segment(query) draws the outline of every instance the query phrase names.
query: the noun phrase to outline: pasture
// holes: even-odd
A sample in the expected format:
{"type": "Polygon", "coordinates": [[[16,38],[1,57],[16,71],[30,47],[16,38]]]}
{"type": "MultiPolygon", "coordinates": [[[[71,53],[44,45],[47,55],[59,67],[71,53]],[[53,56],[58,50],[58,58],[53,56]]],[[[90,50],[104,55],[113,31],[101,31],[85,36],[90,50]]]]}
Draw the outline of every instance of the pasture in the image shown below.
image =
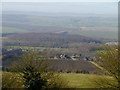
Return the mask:
{"type": "Polygon", "coordinates": [[[105,78],[109,80],[110,82],[113,81],[113,78],[109,76],[102,75],[90,74],[83,74],[69,73],[70,74],[66,73],[63,73],[60,75],[68,81],[68,86],[69,84],[70,88],[100,88],[100,86],[97,86],[93,83],[95,83],[94,80],[97,79],[101,78],[104,79],[105,78]]]}
{"type": "Polygon", "coordinates": [[[17,28],[11,27],[2,27],[2,33],[21,33],[26,32],[26,30],[17,28]]]}
{"type": "MultiPolygon", "coordinates": [[[[111,83],[113,80],[113,78],[109,76],[102,75],[88,74],[82,74],[68,73],[70,74],[66,73],[58,73],[61,75],[61,79],[64,79],[68,84],[68,88],[87,88],[85,89],[90,88],[100,88],[100,85],[97,86],[93,83],[95,83],[94,80],[97,79],[102,78],[102,79],[106,78],[107,81],[108,79],[111,83]]],[[[16,87],[23,88],[24,86],[23,85],[23,81],[19,76],[18,74],[8,72],[4,72],[2,73],[3,75],[2,79],[3,78],[2,84],[5,85],[6,84],[10,86],[11,87],[16,87]],[[9,80],[10,78],[8,77],[12,77],[11,80],[9,80]]]]}

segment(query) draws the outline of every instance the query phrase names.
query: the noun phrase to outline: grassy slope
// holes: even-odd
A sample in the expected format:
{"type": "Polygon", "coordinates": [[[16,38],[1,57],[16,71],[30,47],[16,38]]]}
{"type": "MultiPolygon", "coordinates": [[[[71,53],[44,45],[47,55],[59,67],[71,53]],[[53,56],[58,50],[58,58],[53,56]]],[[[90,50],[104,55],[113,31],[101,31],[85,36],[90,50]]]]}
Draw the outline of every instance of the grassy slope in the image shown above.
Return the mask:
{"type": "MultiPolygon", "coordinates": [[[[65,79],[69,81],[69,86],[71,86],[71,88],[95,88],[95,85],[94,85],[92,80],[95,78],[99,78],[103,76],[99,75],[89,74],[77,74],[73,73],[67,74],[68,73],[64,73],[60,75],[65,78],[65,79]]],[[[108,77],[107,75],[106,77],[108,77]]],[[[110,78],[110,77],[109,76],[109,78],[110,78]]]]}
{"type": "MultiPolygon", "coordinates": [[[[95,78],[102,78],[103,76],[102,75],[88,74],[81,74],[71,73],[69,74],[65,73],[61,73],[61,75],[63,78],[64,79],[67,81],[68,81],[68,85],[69,87],[67,88],[96,88],[95,85],[94,85],[92,80],[95,78]]],[[[13,75],[17,75],[16,74],[8,72],[4,72],[3,71],[3,75],[6,73],[8,74],[6,74],[7,76],[8,77],[14,77],[12,80],[15,82],[11,83],[13,81],[10,80],[8,79],[10,78],[7,79],[5,75],[4,77],[4,84],[5,82],[8,83],[8,84],[13,85],[14,84],[13,88],[15,86],[16,88],[16,84],[20,85],[19,84],[21,85],[21,82],[20,81],[16,81],[15,77],[17,77],[13,75]],[[9,81],[6,82],[6,80],[5,79],[6,79],[9,80],[9,81]],[[16,82],[18,83],[15,83],[16,82]]],[[[108,76],[104,76],[106,77],[110,80],[108,81],[112,80],[110,81],[114,80],[110,77],[108,76]]],[[[18,78],[17,78],[18,80],[20,79],[18,78]]]]}

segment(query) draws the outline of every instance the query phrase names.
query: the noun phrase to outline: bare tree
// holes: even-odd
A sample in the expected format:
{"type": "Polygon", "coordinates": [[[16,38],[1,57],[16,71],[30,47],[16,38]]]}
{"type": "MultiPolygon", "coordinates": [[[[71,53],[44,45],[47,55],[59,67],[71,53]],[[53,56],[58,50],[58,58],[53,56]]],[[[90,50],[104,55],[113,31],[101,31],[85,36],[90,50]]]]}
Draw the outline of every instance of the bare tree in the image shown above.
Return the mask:
{"type": "Polygon", "coordinates": [[[97,53],[98,57],[99,55],[99,63],[98,63],[103,69],[101,70],[106,71],[104,72],[108,74],[106,75],[112,76],[112,78],[111,76],[112,80],[111,82],[110,79],[106,78],[107,77],[97,79],[95,80],[96,84],[100,85],[100,87],[106,88],[104,87],[109,88],[119,88],[120,85],[117,84],[120,82],[119,75],[120,71],[119,68],[120,60],[119,62],[119,57],[120,53],[118,45],[105,45],[104,48],[105,49],[97,53]]]}

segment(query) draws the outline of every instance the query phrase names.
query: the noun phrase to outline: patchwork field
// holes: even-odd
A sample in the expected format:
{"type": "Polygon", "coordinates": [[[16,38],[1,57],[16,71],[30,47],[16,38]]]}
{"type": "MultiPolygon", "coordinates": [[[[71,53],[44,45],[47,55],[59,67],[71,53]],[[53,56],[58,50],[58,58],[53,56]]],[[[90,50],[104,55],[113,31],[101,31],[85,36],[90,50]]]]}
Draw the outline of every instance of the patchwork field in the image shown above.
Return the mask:
{"type": "MultiPolygon", "coordinates": [[[[118,28],[117,22],[117,18],[113,17],[109,18],[105,17],[72,17],[58,16],[60,17],[54,16],[42,16],[24,15],[9,15],[5,14],[3,17],[3,33],[20,32],[28,32],[51,33],[57,33],[63,31],[66,33],[64,34],[75,34],[92,37],[97,38],[113,39],[117,39],[118,35],[117,26],[118,28]]],[[[63,35],[63,32],[62,33],[63,35]]]]}
{"type": "Polygon", "coordinates": [[[118,39],[118,32],[117,28],[99,28],[101,27],[93,28],[87,27],[85,28],[84,28],[80,30],[74,30],[69,32],[69,34],[73,34],[82,35],[95,38],[100,38],[113,39],[118,39]]]}

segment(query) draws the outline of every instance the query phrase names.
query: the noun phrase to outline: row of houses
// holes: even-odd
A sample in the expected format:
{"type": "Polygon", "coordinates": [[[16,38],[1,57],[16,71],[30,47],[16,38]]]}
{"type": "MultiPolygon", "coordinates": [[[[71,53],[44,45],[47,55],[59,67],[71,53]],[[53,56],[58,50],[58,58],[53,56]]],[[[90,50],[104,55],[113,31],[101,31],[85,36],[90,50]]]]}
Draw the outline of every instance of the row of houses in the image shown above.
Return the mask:
{"type": "MultiPolygon", "coordinates": [[[[71,56],[64,54],[62,54],[58,56],[54,56],[53,59],[60,59],[64,60],[62,59],[67,60],[65,59],[70,60],[80,60],[91,61],[96,60],[96,57],[95,56],[85,57],[81,55],[75,55],[71,56]]],[[[14,49],[8,50],[6,49],[2,49],[2,55],[5,56],[10,56],[24,54],[22,53],[30,51],[26,49],[26,50],[20,48],[18,49],[14,49]]],[[[50,58],[52,59],[51,56],[50,58]]]]}
{"type": "Polygon", "coordinates": [[[60,59],[64,60],[62,59],[66,60],[70,60],[68,59],[73,60],[80,60],[91,61],[96,60],[98,59],[94,56],[86,57],[78,55],[69,56],[65,54],[61,54],[59,57],[55,56],[54,59],[60,59]]]}

